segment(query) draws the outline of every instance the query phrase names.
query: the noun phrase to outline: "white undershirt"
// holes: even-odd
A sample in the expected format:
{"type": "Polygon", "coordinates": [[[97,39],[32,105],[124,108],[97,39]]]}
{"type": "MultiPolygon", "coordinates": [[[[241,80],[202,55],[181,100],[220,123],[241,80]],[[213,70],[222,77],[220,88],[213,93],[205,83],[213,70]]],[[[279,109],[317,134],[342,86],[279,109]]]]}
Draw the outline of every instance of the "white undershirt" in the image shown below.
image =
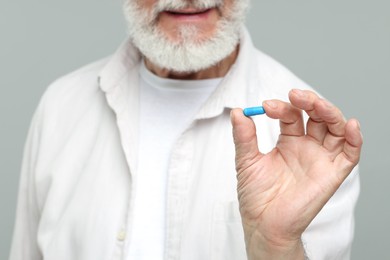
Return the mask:
{"type": "Polygon", "coordinates": [[[145,260],[155,259],[153,260],[163,259],[166,228],[166,195],[168,166],[172,147],[180,135],[192,121],[195,115],[202,105],[215,89],[220,82],[222,78],[202,80],[175,80],[158,77],[149,71],[142,62],[140,69],[140,113],[138,166],[135,181],[135,193],[134,216],[132,224],[131,236],[128,255],[127,259],[145,260]]]}

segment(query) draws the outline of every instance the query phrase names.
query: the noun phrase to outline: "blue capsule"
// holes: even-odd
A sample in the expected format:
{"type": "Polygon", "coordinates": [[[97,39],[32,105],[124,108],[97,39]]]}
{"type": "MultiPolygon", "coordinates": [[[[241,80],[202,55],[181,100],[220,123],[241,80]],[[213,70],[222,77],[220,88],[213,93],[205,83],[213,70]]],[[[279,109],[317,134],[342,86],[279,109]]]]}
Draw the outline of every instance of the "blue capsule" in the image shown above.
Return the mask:
{"type": "Polygon", "coordinates": [[[257,107],[253,107],[245,108],[243,111],[244,115],[248,117],[251,116],[260,115],[265,114],[265,111],[263,106],[259,106],[257,107]]]}

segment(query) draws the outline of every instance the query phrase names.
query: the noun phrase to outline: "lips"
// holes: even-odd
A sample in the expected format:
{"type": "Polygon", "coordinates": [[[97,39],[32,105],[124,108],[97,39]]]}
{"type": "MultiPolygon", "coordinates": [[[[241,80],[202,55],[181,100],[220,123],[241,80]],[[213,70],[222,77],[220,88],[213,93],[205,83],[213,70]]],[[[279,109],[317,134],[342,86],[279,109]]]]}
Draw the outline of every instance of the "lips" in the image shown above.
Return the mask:
{"type": "Polygon", "coordinates": [[[197,15],[204,14],[210,11],[212,9],[208,8],[210,9],[200,9],[202,10],[196,9],[192,9],[174,10],[168,10],[167,13],[174,15],[197,15]]]}
{"type": "Polygon", "coordinates": [[[160,14],[160,19],[166,18],[172,22],[173,23],[195,23],[199,24],[202,23],[206,23],[215,16],[215,12],[218,10],[214,7],[210,8],[195,8],[191,7],[193,8],[187,8],[171,10],[166,10],[161,13],[160,14]]]}

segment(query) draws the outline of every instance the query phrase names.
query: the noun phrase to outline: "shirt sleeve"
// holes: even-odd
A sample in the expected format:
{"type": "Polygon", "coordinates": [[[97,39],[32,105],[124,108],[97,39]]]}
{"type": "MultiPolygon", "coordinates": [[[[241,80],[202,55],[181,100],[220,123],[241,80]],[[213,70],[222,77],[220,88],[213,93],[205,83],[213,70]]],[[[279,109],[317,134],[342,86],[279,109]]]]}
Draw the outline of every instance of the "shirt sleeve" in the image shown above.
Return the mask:
{"type": "Polygon", "coordinates": [[[351,250],[354,233],[354,213],[357,200],[359,195],[360,188],[359,173],[358,166],[356,166],[349,176],[312,222],[304,233],[302,239],[308,259],[323,260],[337,259],[338,260],[345,260],[350,259],[351,250]]]}
{"type": "Polygon", "coordinates": [[[43,259],[38,246],[37,237],[37,233],[40,216],[40,211],[38,206],[35,179],[35,172],[39,149],[41,126],[42,116],[42,104],[40,104],[37,109],[32,120],[30,128],[25,146],[20,178],[18,198],[15,223],[13,237],[10,254],[10,260],[38,260],[43,259]]]}

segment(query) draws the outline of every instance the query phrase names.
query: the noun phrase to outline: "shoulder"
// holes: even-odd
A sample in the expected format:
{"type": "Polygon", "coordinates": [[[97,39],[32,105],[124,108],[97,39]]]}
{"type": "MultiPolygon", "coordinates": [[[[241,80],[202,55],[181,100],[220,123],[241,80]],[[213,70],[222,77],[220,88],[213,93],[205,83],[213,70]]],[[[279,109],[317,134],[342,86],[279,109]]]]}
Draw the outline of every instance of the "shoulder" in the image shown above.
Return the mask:
{"type": "Polygon", "coordinates": [[[42,107],[43,112],[48,112],[53,113],[56,111],[65,110],[69,112],[76,109],[83,104],[85,105],[94,101],[99,96],[103,95],[99,88],[98,80],[100,71],[101,71],[110,58],[105,58],[84,66],[59,78],[50,84],[42,96],[40,102],[39,107],[42,107]]]}
{"type": "Polygon", "coordinates": [[[94,92],[99,88],[98,81],[99,73],[108,62],[109,58],[106,58],[99,60],[82,67],[74,71],[59,78],[49,85],[43,96],[43,99],[63,99],[70,96],[79,95],[88,92],[94,92]]]}
{"type": "Polygon", "coordinates": [[[85,115],[91,107],[102,107],[105,101],[103,91],[100,90],[98,80],[100,72],[108,61],[108,57],[89,64],[61,77],[50,84],[42,96],[34,115],[33,123],[37,124],[39,128],[50,129],[55,132],[60,129],[64,130],[85,115]]]}

